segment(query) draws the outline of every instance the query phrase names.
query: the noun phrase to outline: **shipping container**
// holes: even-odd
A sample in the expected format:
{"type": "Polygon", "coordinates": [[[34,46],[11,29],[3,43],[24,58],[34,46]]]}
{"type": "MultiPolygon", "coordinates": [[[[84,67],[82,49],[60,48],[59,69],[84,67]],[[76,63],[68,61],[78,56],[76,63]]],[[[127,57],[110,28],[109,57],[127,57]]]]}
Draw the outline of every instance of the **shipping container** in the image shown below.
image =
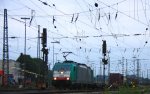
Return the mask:
{"type": "Polygon", "coordinates": [[[117,87],[121,85],[123,85],[123,75],[119,73],[110,73],[109,80],[109,85],[111,85],[115,87],[117,87]]]}

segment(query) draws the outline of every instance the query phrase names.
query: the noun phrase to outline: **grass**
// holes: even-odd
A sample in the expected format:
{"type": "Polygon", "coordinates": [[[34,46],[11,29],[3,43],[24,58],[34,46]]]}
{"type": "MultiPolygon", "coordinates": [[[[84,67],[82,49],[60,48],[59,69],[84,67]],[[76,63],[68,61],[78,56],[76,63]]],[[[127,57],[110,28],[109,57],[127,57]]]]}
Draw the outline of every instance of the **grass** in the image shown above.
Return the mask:
{"type": "Polygon", "coordinates": [[[107,89],[106,88],[103,94],[150,94],[150,87],[133,87],[135,88],[131,87],[125,87],[121,86],[123,87],[119,87],[118,91],[114,92],[115,91],[110,91],[107,89]]]}
{"type": "Polygon", "coordinates": [[[119,89],[118,94],[141,94],[142,90],[141,89],[137,87],[133,88],[127,87],[122,87],[120,88],[119,89]]]}

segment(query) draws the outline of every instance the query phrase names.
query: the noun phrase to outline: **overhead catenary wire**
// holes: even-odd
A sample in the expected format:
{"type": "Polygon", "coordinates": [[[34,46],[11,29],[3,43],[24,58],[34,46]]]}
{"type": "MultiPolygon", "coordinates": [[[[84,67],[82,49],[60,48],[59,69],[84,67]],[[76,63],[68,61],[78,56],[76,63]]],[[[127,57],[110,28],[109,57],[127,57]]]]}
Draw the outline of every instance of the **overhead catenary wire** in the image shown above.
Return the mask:
{"type": "MultiPolygon", "coordinates": [[[[87,42],[88,38],[93,38],[96,40],[98,40],[117,36],[117,43],[115,44],[119,45],[116,49],[121,47],[122,49],[127,47],[122,47],[120,44],[124,43],[124,45],[128,45],[127,43],[123,41],[120,39],[118,38],[127,37],[135,37],[144,36],[142,32],[140,33],[136,32],[138,33],[124,32],[124,33],[118,31],[118,33],[114,33],[115,27],[113,26],[109,27],[109,30],[113,32],[112,33],[105,29],[106,30],[98,28],[101,27],[103,28],[104,21],[105,19],[105,22],[111,18],[111,21],[116,18],[115,17],[116,13],[118,9],[116,8],[116,10],[110,10],[110,12],[107,12],[108,6],[104,6],[105,7],[103,11],[103,5],[102,7],[96,8],[91,9],[92,12],[91,15],[94,19],[93,18],[93,23],[89,23],[89,21],[92,18],[88,19],[88,22],[82,19],[83,16],[87,18],[89,18],[90,11],[88,10],[89,6],[88,6],[89,4],[93,6],[94,6],[94,3],[90,3],[92,2],[88,3],[90,4],[86,3],[87,6],[85,10],[83,9],[80,14],[80,12],[73,11],[63,14],[64,13],[60,13],[60,15],[51,14],[50,16],[50,13],[47,14],[43,12],[45,14],[43,15],[38,14],[39,10],[40,9],[34,10],[38,13],[35,16],[35,17],[38,22],[38,18],[42,18],[42,16],[44,20],[49,20],[44,23],[50,23],[50,25],[51,25],[53,17],[54,16],[58,22],[58,24],[56,21],[56,24],[58,28],[56,29],[52,29],[52,27],[48,27],[48,31],[50,35],[48,35],[49,40],[56,39],[64,41],[62,42],[66,42],[70,43],[67,45],[72,45],[71,47],[64,45],[65,48],[70,48],[65,50],[69,50],[74,49],[78,46],[74,46],[77,44],[79,47],[81,42],[79,40],[78,42],[74,44],[74,42],[77,40],[72,40],[75,38],[83,40],[82,39],[87,43],[80,45],[82,46],[82,48],[88,47],[90,43],[87,42]],[[76,32],[79,32],[79,36],[75,37],[76,35],[75,33],[71,34],[67,33],[66,35],[62,33],[70,32],[70,31],[66,25],[61,23],[60,21],[62,21],[70,25],[70,26],[74,26],[76,32]],[[97,16],[103,19],[100,19],[101,23],[99,25],[97,22],[98,29],[95,28],[95,21],[97,16]],[[77,16],[78,12],[79,14],[78,18],[76,22],[70,23],[71,21],[72,16],[74,15],[74,21],[77,16]],[[103,16],[104,12],[107,16],[110,15],[110,18],[108,19],[107,19],[103,16]],[[82,28],[81,24],[82,22],[82,25],[88,28],[89,29],[91,29],[91,31],[89,31],[86,29],[82,28]],[[101,11],[101,16],[99,16],[100,15],[95,12],[100,10],[97,9],[100,9],[101,11]],[[93,35],[88,34],[92,31],[93,35]],[[88,37],[87,38],[83,38],[86,37],[86,33],[88,37]],[[113,17],[114,15],[114,18],[111,17],[113,17]],[[106,8],[106,12],[105,10],[106,8]],[[66,16],[66,20],[65,18],[66,16]],[[121,42],[119,41],[121,40],[121,42]],[[82,32],[83,31],[85,32],[82,32]],[[97,35],[98,34],[100,35],[97,35]],[[123,35],[124,34],[126,35],[123,35]],[[83,37],[80,37],[81,36],[83,37]]],[[[10,14],[8,14],[12,17],[17,19],[20,15],[10,14]]],[[[119,11],[115,21],[120,20],[119,15],[120,17],[120,15],[119,11]]],[[[95,46],[93,47],[99,48],[101,47],[97,45],[101,43],[95,43],[95,46]]],[[[45,6],[40,2],[38,2],[42,4],[39,6],[41,9],[45,9],[44,8],[40,6],[45,6]]],[[[31,38],[33,37],[27,37],[29,38],[28,42],[29,41],[35,40],[31,38]]],[[[51,7],[49,5],[49,8],[53,7],[53,3],[50,3],[51,7]]],[[[129,44],[129,49],[135,48],[130,45],[129,44]]],[[[95,54],[94,50],[91,50],[91,54],[95,54]]],[[[114,8],[115,7],[111,6],[113,4],[109,4],[109,6],[114,8]]],[[[126,11],[122,11],[122,12],[126,14],[126,11]]],[[[117,6],[118,1],[116,4],[115,2],[115,6],[117,6]]],[[[124,2],[129,0],[121,0],[124,1],[124,2]]],[[[135,18],[135,19],[140,20],[139,18],[135,18]]],[[[128,49],[126,53],[130,51],[128,49]]],[[[42,2],[45,1],[47,0],[42,0],[42,2]]],[[[37,4],[37,2],[33,2],[36,4],[37,4]]],[[[23,15],[26,16],[30,16],[28,15],[23,15]]],[[[56,3],[56,7],[57,9],[57,5],[56,3]]],[[[31,6],[26,5],[29,7],[31,6]]],[[[137,22],[140,24],[142,23],[137,22]]],[[[89,48],[90,49],[92,47],[89,47],[89,48]]],[[[112,58],[115,57],[114,55],[112,58]]],[[[137,17],[138,14],[136,14],[137,17]]],[[[110,23],[109,23],[110,25],[112,24],[110,23]]],[[[34,26],[34,24],[31,25],[34,26]]],[[[112,47],[112,46],[113,45],[109,46],[112,47]]],[[[83,49],[82,50],[79,51],[83,51],[83,49]]],[[[116,57],[119,58],[119,56],[116,57]]],[[[98,4],[100,5],[99,2],[98,4]]],[[[120,9],[118,10],[121,11],[120,9]]],[[[138,11],[140,10],[136,10],[138,11]]],[[[139,12],[135,12],[137,13],[139,12]]],[[[106,23],[104,24],[106,25],[106,23]]],[[[126,39],[125,40],[126,42],[126,39]]],[[[94,46],[94,43],[93,44],[94,46]]]]}
{"type": "MultiPolygon", "coordinates": [[[[132,19],[137,22],[138,22],[146,26],[150,26],[149,25],[133,17],[132,17],[129,15],[123,12],[118,10],[118,11],[120,13],[132,19]]],[[[114,10],[117,10],[117,9],[114,8],[105,3],[100,0],[98,0],[99,2],[107,6],[108,7],[109,7],[114,10]]]]}

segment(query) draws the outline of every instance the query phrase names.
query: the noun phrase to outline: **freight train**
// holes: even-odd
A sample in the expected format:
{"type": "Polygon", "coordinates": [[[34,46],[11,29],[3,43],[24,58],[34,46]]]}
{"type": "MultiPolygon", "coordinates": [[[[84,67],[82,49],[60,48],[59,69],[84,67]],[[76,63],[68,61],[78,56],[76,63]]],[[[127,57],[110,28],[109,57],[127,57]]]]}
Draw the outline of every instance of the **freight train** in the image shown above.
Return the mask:
{"type": "Polygon", "coordinates": [[[69,88],[73,89],[71,88],[75,89],[88,88],[93,88],[99,86],[95,84],[94,81],[93,70],[91,68],[84,64],[77,63],[73,61],[63,61],[65,62],[57,63],[55,64],[53,68],[53,74],[52,85],[57,88],[68,88],[71,89],[69,88]]]}

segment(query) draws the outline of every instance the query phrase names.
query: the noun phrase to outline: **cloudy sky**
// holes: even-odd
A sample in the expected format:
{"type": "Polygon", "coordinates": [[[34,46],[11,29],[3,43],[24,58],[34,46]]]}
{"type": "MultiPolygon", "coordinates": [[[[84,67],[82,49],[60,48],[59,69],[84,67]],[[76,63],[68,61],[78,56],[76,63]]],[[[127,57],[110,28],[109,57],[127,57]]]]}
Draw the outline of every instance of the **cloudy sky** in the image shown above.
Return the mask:
{"type": "Polygon", "coordinates": [[[49,64],[53,67],[53,44],[50,42],[60,41],[60,44],[54,44],[54,53],[59,53],[54,56],[56,63],[56,59],[62,61],[64,60],[62,52],[73,52],[73,54],[68,55],[67,59],[86,64],[96,69],[96,73],[98,74],[99,65],[102,57],[102,40],[106,40],[107,44],[107,49],[109,53],[111,68],[110,67],[111,72],[122,72],[121,62],[124,61],[124,64],[128,63],[128,71],[130,74],[134,74],[136,69],[136,59],[140,59],[139,60],[141,67],[141,71],[143,72],[149,69],[150,65],[148,64],[150,55],[150,46],[149,42],[150,34],[149,30],[150,20],[150,0],[1,0],[0,7],[0,45],[0,56],[2,57],[3,31],[3,20],[4,10],[6,7],[8,14],[8,29],[9,37],[15,36],[17,38],[13,39],[9,38],[9,55],[10,59],[16,60],[19,55],[24,52],[24,20],[21,19],[21,17],[27,17],[33,20],[27,20],[27,53],[33,57],[37,57],[37,39],[38,25],[42,26],[41,27],[41,34],[43,28],[47,28],[48,37],[47,46],[49,50],[49,64]]]}

